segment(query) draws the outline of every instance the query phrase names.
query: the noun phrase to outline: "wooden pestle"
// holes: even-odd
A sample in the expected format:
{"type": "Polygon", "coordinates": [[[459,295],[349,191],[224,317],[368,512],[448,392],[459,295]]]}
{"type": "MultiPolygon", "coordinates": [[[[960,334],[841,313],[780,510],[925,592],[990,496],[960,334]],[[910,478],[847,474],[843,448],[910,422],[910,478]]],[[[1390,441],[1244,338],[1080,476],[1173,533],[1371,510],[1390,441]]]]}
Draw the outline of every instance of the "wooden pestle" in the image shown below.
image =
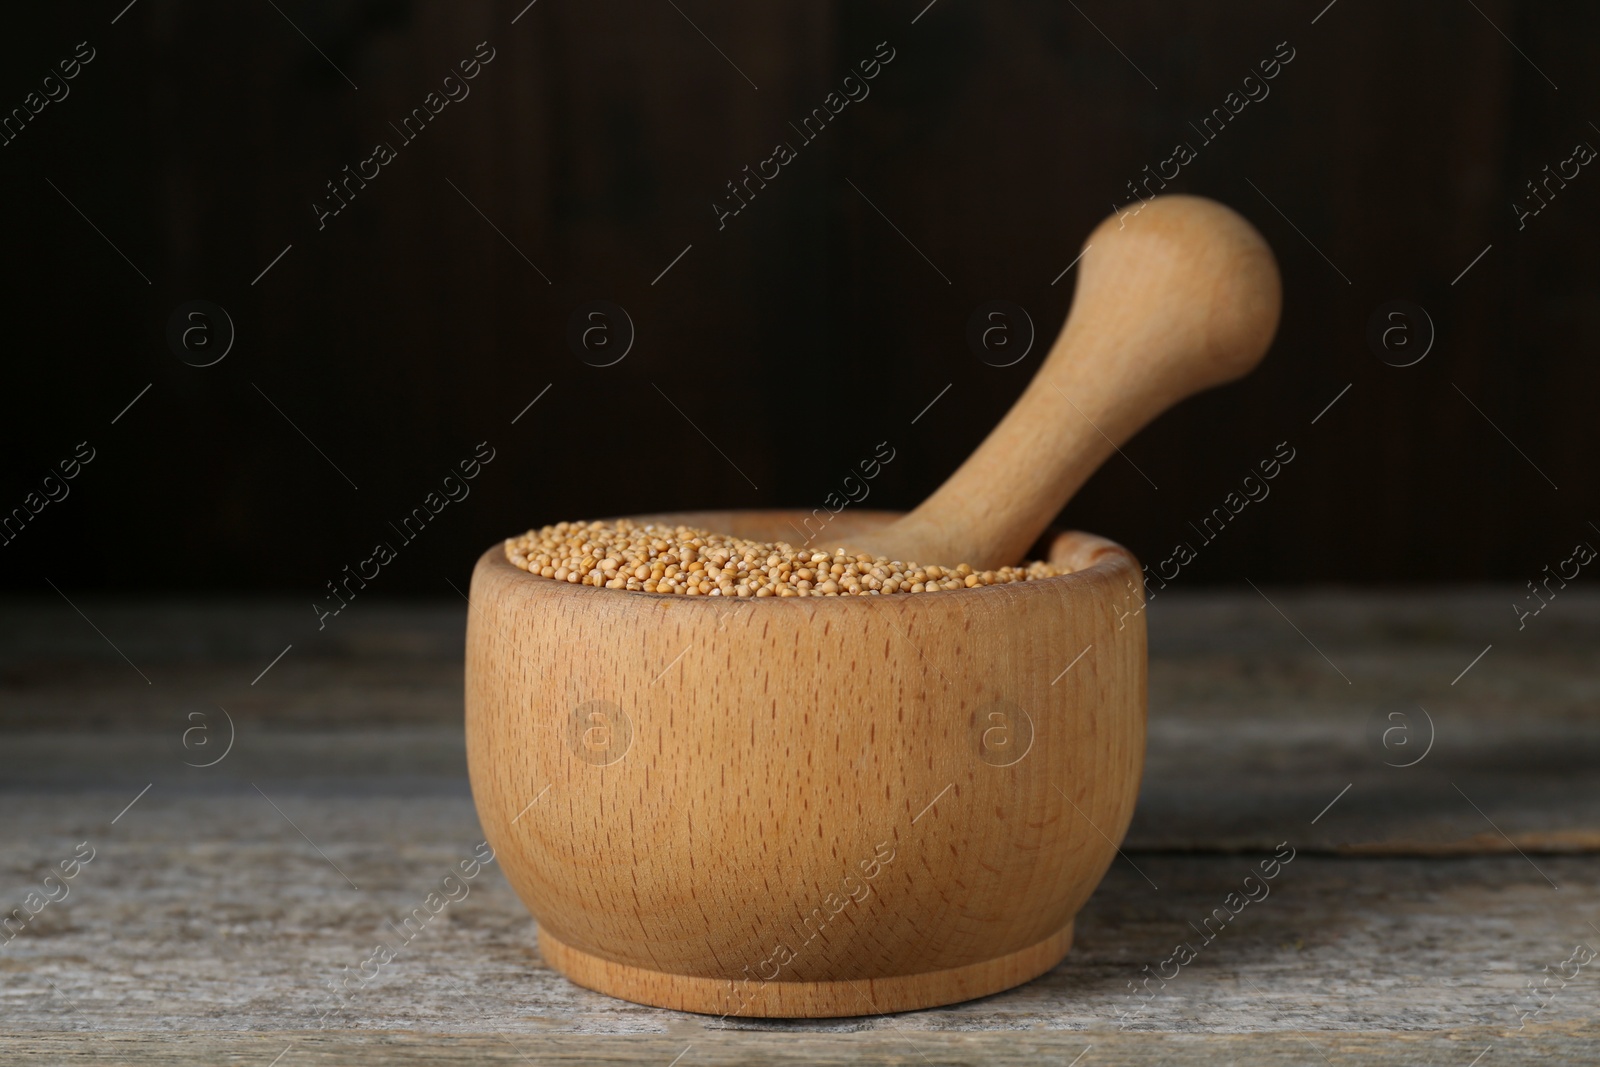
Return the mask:
{"type": "Polygon", "coordinates": [[[1281,283],[1274,257],[1263,237],[1234,210],[1206,198],[1176,195],[1153,198],[1135,213],[1105,219],[1085,241],[1073,305],[1054,346],[1024,393],[976,451],[921,505],[894,523],[851,542],[848,549],[899,560],[989,569],[1017,563],[1081,486],[1113,452],[1167,408],[1197,392],[1242,377],[1258,364],[1275,334],[1281,306],[1281,283]]]}

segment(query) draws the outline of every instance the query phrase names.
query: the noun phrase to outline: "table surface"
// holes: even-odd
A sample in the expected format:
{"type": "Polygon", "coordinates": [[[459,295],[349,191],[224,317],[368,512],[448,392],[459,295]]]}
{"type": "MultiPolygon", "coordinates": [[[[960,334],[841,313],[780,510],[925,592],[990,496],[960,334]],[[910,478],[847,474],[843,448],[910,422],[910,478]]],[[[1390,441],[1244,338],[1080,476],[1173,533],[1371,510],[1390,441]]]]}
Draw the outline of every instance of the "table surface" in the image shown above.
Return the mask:
{"type": "Polygon", "coordinates": [[[1600,963],[1576,963],[1600,947],[1600,598],[1571,589],[1519,629],[1510,588],[1371,594],[1313,591],[1164,594],[1151,605],[1150,737],[1141,802],[1119,858],[1078,919],[1074,950],[1046,976],[1001,994],[941,1009],[837,1020],[724,1020],[633,1005],[572,986],[539,959],[533,922],[493,865],[370,982],[332,1029],[320,1027],[330,981],[367,958],[389,920],[407,913],[482,839],[467,788],[460,720],[465,605],[360,605],[317,633],[306,607],[279,603],[10,602],[0,605],[0,903],[14,908],[85,841],[94,856],[0,953],[0,1058],[7,1062],[259,1063],[681,1063],[1232,1063],[1600,1063],[1600,963]],[[1250,905],[1149,1001],[1129,991],[1281,841],[1297,850],[1263,901],[1250,905]]]}

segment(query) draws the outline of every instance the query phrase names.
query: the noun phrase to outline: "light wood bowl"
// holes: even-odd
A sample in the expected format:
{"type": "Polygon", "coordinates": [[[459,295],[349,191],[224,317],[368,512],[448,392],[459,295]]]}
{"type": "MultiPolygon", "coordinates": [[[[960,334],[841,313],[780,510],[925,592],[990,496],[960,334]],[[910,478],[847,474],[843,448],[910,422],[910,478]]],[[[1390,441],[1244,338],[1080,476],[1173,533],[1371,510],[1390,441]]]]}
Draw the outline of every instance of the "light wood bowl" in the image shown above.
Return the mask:
{"type": "MultiPolygon", "coordinates": [[[[537,578],[511,565],[498,544],[481,557],[473,575],[466,659],[466,742],[472,788],[483,828],[510,882],[537,920],[543,958],[579,985],[645,1004],[719,1015],[806,1017],[863,1015],[936,1006],[998,992],[1049,971],[1070,949],[1074,917],[1103,876],[1130,821],[1140,781],[1146,733],[1146,647],[1140,566],[1123,547],[1085,533],[1061,533],[1051,540],[1048,557],[1074,574],[1001,586],[877,597],[725,599],[611,590],[537,578]]],[[[768,540],[785,540],[802,512],[702,512],[642,517],[768,540]]],[[[846,510],[827,529],[842,539],[886,525],[892,513],[846,510]]]]}

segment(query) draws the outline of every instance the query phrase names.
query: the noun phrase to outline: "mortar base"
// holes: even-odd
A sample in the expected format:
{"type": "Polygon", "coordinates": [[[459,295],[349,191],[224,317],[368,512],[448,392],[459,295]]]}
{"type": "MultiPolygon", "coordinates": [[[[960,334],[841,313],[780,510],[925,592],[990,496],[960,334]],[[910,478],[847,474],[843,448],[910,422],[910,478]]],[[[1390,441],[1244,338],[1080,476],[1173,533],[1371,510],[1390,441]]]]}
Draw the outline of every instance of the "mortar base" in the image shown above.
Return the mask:
{"type": "Polygon", "coordinates": [[[915,974],[853,980],[744,982],[666,973],[611,961],[569,946],[541,927],[538,934],[541,954],[550,966],[578,985],[636,1003],[704,1014],[755,1017],[806,1018],[858,1016],[936,1007],[989,995],[1020,985],[1048,971],[1063,959],[1072,944],[1073,924],[1070,920],[1060,931],[1031,946],[999,958],[960,967],[915,974]]]}

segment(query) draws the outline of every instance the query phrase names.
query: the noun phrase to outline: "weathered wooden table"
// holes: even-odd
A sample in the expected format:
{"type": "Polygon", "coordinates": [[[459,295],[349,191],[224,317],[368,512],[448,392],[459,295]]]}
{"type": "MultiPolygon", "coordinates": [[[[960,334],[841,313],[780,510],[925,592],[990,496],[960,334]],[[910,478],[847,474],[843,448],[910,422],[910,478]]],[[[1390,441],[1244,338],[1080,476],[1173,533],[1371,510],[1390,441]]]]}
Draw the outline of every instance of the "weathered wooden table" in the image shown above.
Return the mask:
{"type": "Polygon", "coordinates": [[[492,864],[346,1003],[328,991],[362,962],[481,839],[465,779],[460,717],[464,606],[358,606],[318,634],[305,606],[14,602],[1,608],[0,900],[22,910],[0,945],[0,1062],[189,1064],[476,1063],[1060,1063],[1417,1063],[1600,1062],[1600,857],[1600,598],[1569,590],[1519,631],[1509,589],[1370,595],[1247,590],[1238,594],[1165,594],[1150,607],[1152,645],[1149,758],[1139,811],[1120,857],[1078,921],[1076,947],[1052,973],[1005,994],[933,1011],[826,1021],[721,1020],[630,1005],[569,985],[539,960],[533,923],[492,864]],[[1266,854],[1285,842],[1295,853],[1270,888],[1207,941],[1200,928],[1266,854]],[[1184,966],[1171,962],[1178,942],[1199,947],[1184,966]]]}

